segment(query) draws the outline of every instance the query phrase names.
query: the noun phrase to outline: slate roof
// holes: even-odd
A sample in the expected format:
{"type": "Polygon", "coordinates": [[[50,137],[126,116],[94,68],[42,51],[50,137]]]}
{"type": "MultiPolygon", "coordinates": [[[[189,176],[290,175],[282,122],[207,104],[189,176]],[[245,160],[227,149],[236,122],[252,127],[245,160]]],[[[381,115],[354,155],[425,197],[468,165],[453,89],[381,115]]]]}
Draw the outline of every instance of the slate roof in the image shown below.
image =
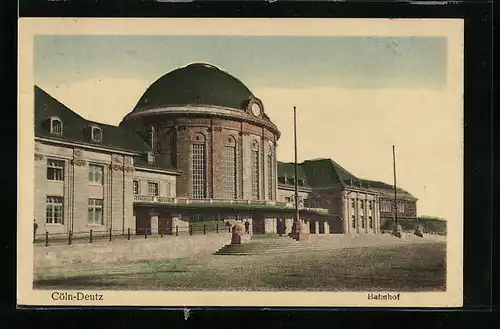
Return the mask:
{"type": "Polygon", "coordinates": [[[138,112],[142,110],[169,106],[190,105],[212,105],[244,110],[253,94],[240,80],[212,65],[203,63],[194,63],[169,72],[162,76],[149,86],[134,108],[133,112],[138,112]]]}
{"type": "MultiPolygon", "coordinates": [[[[394,185],[388,184],[387,183],[378,181],[363,179],[364,182],[368,185],[371,190],[374,190],[385,196],[393,198],[394,196],[394,185]]],[[[396,191],[396,196],[399,197],[407,199],[416,201],[418,199],[417,198],[407,191],[397,186],[396,191]]]]}
{"type": "MultiPolygon", "coordinates": [[[[298,164],[298,173],[299,179],[304,179],[305,183],[305,186],[313,188],[334,187],[338,187],[351,186],[359,188],[366,188],[367,186],[358,178],[347,170],[331,159],[316,159],[312,160],[307,160],[298,164]]],[[[288,163],[278,162],[278,177],[286,176],[292,178],[295,176],[294,171],[294,163],[288,163]]]]}
{"type": "MultiPolygon", "coordinates": [[[[315,188],[320,188],[353,187],[359,189],[371,191],[387,196],[394,197],[394,192],[393,185],[378,181],[363,179],[357,177],[332,159],[325,158],[321,159],[307,160],[298,164],[298,173],[299,179],[304,179],[306,187],[315,188]]],[[[290,163],[278,162],[278,177],[287,177],[292,178],[295,176],[294,171],[294,163],[290,163]]],[[[412,200],[418,199],[404,189],[397,187],[397,196],[412,200]]]]}
{"type": "Polygon", "coordinates": [[[163,155],[156,155],[155,157],[155,161],[151,164],[146,161],[146,157],[142,155],[138,155],[134,157],[134,165],[137,167],[141,167],[155,169],[159,169],[176,170],[175,166],[174,166],[171,158],[169,155],[165,155],[161,154],[163,155]]]}
{"type": "Polygon", "coordinates": [[[155,164],[149,164],[145,161],[144,154],[152,150],[149,146],[141,137],[131,130],[98,122],[87,120],[79,115],[50,95],[38,86],[34,86],[34,108],[35,112],[34,119],[34,128],[36,137],[50,138],[50,139],[77,143],[136,153],[135,161],[142,166],[147,167],[153,167],[161,169],[174,169],[169,158],[160,157],[155,164]],[[62,136],[51,134],[48,119],[51,117],[57,117],[63,122],[63,131],[62,136]],[[89,130],[91,126],[96,126],[100,128],[102,132],[102,142],[95,142],[90,139],[89,130]]]}

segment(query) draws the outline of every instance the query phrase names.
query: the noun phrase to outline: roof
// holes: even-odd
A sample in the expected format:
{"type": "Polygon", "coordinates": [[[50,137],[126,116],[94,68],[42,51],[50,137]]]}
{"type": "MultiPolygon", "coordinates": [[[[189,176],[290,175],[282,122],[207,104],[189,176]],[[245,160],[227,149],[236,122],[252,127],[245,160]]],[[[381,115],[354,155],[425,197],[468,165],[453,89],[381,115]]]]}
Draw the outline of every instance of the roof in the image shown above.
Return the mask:
{"type": "MultiPolygon", "coordinates": [[[[376,192],[385,196],[394,196],[394,189],[393,185],[378,181],[363,179],[357,177],[332,159],[324,158],[308,160],[298,164],[298,173],[299,179],[303,179],[306,187],[314,188],[347,187],[352,187],[376,192]]],[[[278,162],[278,177],[286,177],[291,178],[295,177],[294,168],[294,163],[290,163],[278,162]]],[[[397,187],[397,196],[413,200],[418,199],[402,188],[397,187]]]]}
{"type": "MultiPolygon", "coordinates": [[[[364,182],[368,185],[371,190],[374,190],[385,196],[390,196],[391,198],[394,197],[394,185],[388,184],[384,182],[371,180],[363,179],[363,183],[364,182]]],[[[396,196],[398,197],[409,198],[407,199],[417,200],[417,198],[407,191],[399,187],[396,187],[396,196]]]]}
{"type": "MultiPolygon", "coordinates": [[[[298,178],[305,180],[305,186],[315,188],[351,186],[361,188],[366,188],[367,186],[361,180],[337,163],[331,159],[316,159],[312,160],[307,160],[298,164],[298,178]]],[[[293,178],[295,177],[294,168],[294,163],[290,163],[278,162],[278,177],[285,177],[293,178]]]]}
{"type": "Polygon", "coordinates": [[[171,71],[162,76],[149,86],[134,108],[133,112],[138,112],[146,109],[185,105],[208,105],[225,107],[243,110],[253,96],[252,92],[239,80],[226,72],[212,65],[204,63],[194,63],[171,71]]]}
{"type": "Polygon", "coordinates": [[[37,86],[34,86],[35,116],[34,128],[36,137],[40,137],[49,138],[53,140],[65,141],[94,146],[99,146],[112,149],[136,153],[134,164],[145,167],[149,167],[161,169],[174,169],[169,157],[163,156],[158,156],[154,164],[147,164],[144,154],[151,151],[149,145],[137,134],[133,131],[128,129],[88,120],[85,119],[37,86]],[[63,122],[63,131],[62,136],[51,134],[49,125],[47,120],[52,117],[57,117],[63,122]],[[93,126],[98,126],[102,132],[102,141],[98,143],[91,140],[88,134],[88,129],[93,126]]]}
{"type": "Polygon", "coordinates": [[[146,152],[150,150],[148,144],[134,132],[129,130],[110,125],[87,120],[82,117],[54,98],[37,86],[34,87],[35,113],[35,137],[44,137],[63,141],[67,141],[100,146],[134,152],[146,152]],[[57,117],[63,122],[63,131],[62,136],[51,134],[47,121],[51,117],[57,117]],[[102,142],[96,143],[90,140],[85,131],[92,126],[96,126],[100,128],[102,132],[102,142]]]}
{"type": "Polygon", "coordinates": [[[169,170],[176,170],[175,166],[174,166],[171,158],[170,155],[166,154],[162,154],[160,155],[156,155],[153,163],[149,163],[147,162],[145,157],[141,155],[138,155],[134,157],[134,166],[139,167],[164,170],[166,169],[169,170]]]}

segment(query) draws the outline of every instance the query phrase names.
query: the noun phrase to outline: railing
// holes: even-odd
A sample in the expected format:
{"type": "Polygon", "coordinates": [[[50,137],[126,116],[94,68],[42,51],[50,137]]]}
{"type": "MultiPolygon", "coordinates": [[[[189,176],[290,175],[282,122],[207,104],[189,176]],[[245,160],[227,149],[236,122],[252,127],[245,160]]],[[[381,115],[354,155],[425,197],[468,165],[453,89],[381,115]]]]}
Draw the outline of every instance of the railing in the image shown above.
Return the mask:
{"type": "MultiPolygon", "coordinates": [[[[154,196],[134,195],[134,201],[155,203],[166,204],[234,204],[257,205],[265,205],[276,206],[284,208],[294,208],[294,203],[287,202],[283,202],[268,200],[257,200],[235,199],[202,199],[180,198],[166,197],[154,196]]],[[[323,213],[329,213],[328,209],[322,208],[315,208],[309,207],[299,206],[299,209],[304,210],[313,211],[323,213]]]]}
{"type": "Polygon", "coordinates": [[[37,245],[43,245],[47,247],[51,245],[59,245],[64,244],[68,245],[105,242],[109,242],[117,240],[142,240],[150,238],[162,238],[170,236],[185,236],[215,234],[227,234],[231,233],[231,224],[224,221],[209,221],[205,222],[193,222],[180,226],[176,225],[163,231],[160,227],[156,229],[148,228],[138,229],[114,230],[110,229],[100,230],[93,230],[74,232],[57,233],[41,232],[35,232],[33,236],[33,243],[37,245]]]}

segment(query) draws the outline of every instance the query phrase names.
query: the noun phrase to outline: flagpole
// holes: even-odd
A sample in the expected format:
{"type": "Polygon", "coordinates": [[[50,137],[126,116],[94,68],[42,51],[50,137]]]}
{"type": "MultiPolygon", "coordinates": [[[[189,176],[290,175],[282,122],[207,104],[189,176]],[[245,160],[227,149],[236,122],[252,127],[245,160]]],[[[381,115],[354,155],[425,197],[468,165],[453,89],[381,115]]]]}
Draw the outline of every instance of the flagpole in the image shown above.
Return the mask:
{"type": "Polygon", "coordinates": [[[298,170],[297,149],[297,138],[296,117],[296,106],[294,106],[294,148],[295,160],[294,164],[295,176],[294,182],[295,184],[294,189],[295,187],[295,216],[296,230],[299,230],[299,223],[298,196],[298,170]]]}
{"type": "Polygon", "coordinates": [[[396,168],[395,151],[395,147],[393,144],[393,165],[394,183],[394,210],[395,226],[399,225],[398,224],[397,217],[397,197],[396,178],[396,168]]]}

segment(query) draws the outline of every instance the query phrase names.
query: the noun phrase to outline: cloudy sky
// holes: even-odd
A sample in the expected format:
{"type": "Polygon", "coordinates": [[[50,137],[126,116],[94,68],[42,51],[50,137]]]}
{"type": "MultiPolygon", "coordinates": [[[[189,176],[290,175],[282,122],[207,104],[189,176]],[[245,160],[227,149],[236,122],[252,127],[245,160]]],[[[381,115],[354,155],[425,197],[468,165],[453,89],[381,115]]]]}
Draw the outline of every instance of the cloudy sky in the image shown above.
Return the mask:
{"type": "Polygon", "coordinates": [[[357,176],[392,183],[392,145],[396,145],[397,183],[420,199],[417,205],[419,215],[435,215],[450,220],[457,219],[462,212],[450,198],[462,197],[462,101],[448,83],[449,76],[447,39],[443,37],[408,37],[320,36],[94,36],[36,36],[34,42],[34,78],[37,85],[83,116],[91,120],[117,125],[126,113],[130,112],[148,86],[165,73],[192,62],[208,62],[225,70],[245,83],[254,94],[263,100],[266,112],[282,132],[278,150],[279,161],[293,161],[293,105],[298,107],[299,161],[314,158],[332,158],[357,176]]]}

